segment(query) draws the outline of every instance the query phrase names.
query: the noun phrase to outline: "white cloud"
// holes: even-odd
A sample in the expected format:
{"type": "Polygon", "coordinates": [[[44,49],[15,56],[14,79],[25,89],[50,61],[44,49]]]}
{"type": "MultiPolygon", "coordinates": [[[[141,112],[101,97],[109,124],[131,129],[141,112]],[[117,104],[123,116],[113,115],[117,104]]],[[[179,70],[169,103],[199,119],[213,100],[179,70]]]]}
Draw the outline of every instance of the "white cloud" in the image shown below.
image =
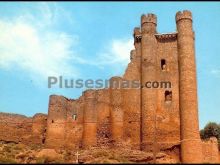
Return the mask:
{"type": "Polygon", "coordinates": [[[10,19],[0,19],[0,69],[18,69],[24,71],[26,75],[30,76],[37,83],[42,80],[46,81],[48,76],[60,76],[58,75],[67,76],[80,76],[80,69],[72,64],[77,64],[92,65],[95,67],[103,67],[107,66],[113,70],[117,67],[125,66],[129,61],[130,55],[130,50],[133,49],[133,39],[114,39],[104,48],[91,60],[86,60],[79,56],[77,50],[77,46],[79,38],[77,35],[70,34],[60,31],[55,30],[54,26],[61,23],[65,18],[67,23],[73,24],[73,20],[70,14],[54,3],[51,7],[45,3],[41,3],[33,9],[31,9],[33,12],[26,10],[22,11],[20,15],[10,19]]]}
{"type": "Polygon", "coordinates": [[[115,39],[111,41],[111,42],[98,56],[95,64],[100,66],[105,65],[125,65],[129,62],[130,56],[130,51],[134,48],[133,44],[133,40],[131,39],[115,39]]]}
{"type": "Polygon", "coordinates": [[[40,78],[47,79],[48,76],[65,75],[73,75],[77,76],[79,73],[77,69],[73,67],[70,63],[71,60],[81,60],[72,49],[77,43],[78,37],[74,35],[70,35],[63,32],[57,31],[50,27],[47,26],[53,24],[53,21],[49,21],[56,19],[58,12],[54,14],[52,10],[44,4],[43,4],[38,16],[32,15],[29,13],[23,14],[11,20],[1,19],[0,22],[0,68],[5,69],[21,69],[26,72],[28,72],[30,77],[39,79],[40,78]]]}

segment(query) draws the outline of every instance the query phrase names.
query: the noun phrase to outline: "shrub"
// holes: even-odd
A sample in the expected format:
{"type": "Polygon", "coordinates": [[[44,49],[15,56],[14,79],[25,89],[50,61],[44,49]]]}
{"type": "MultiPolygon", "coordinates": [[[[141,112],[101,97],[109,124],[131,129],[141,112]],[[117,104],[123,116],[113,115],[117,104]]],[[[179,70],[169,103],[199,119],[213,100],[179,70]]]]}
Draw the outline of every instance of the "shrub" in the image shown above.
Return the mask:
{"type": "Polygon", "coordinates": [[[205,139],[204,140],[214,136],[215,137],[216,137],[218,141],[218,146],[220,151],[220,124],[218,124],[214,122],[210,122],[203,128],[205,129],[200,130],[200,135],[201,139],[205,139]]]}

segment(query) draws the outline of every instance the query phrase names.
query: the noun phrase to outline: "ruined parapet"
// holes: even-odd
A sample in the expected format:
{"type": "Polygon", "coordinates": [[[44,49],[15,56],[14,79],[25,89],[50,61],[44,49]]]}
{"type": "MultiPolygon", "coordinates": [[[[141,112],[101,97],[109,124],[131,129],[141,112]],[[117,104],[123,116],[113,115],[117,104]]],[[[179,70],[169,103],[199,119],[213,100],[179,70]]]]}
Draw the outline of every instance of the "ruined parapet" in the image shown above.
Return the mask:
{"type": "Polygon", "coordinates": [[[67,104],[68,100],[64,97],[63,96],[51,95],[50,97],[49,104],[48,117],[47,122],[47,126],[46,139],[45,143],[47,148],[60,148],[64,147],[65,141],[65,128],[66,120],[67,108],[67,104]]]}
{"type": "Polygon", "coordinates": [[[96,146],[97,144],[97,115],[96,102],[97,104],[96,98],[96,94],[97,94],[95,90],[87,90],[83,92],[84,100],[84,119],[83,136],[83,142],[82,140],[83,146],[84,148],[88,148],[92,146],[96,146]]]}
{"type": "Polygon", "coordinates": [[[122,90],[123,106],[124,115],[123,119],[124,135],[124,140],[127,144],[127,145],[131,147],[131,149],[140,149],[141,131],[141,120],[140,112],[141,114],[140,101],[140,88],[130,88],[128,89],[124,89],[122,90]]]}
{"type": "Polygon", "coordinates": [[[181,138],[181,158],[183,163],[198,163],[202,162],[202,151],[201,142],[199,134],[198,106],[197,99],[197,88],[196,69],[195,58],[194,35],[192,25],[192,15],[190,11],[186,11],[176,13],[176,21],[178,34],[177,38],[179,61],[179,94],[180,104],[181,138]]]}
{"type": "Polygon", "coordinates": [[[45,143],[46,134],[47,120],[47,115],[38,113],[33,116],[32,132],[32,137],[33,143],[42,145],[43,144],[45,143]]]}
{"type": "Polygon", "coordinates": [[[80,149],[81,148],[83,147],[83,132],[84,128],[83,130],[84,124],[84,104],[85,104],[84,100],[84,96],[82,96],[78,99],[77,103],[78,107],[77,105],[78,111],[78,119],[77,117],[78,122],[77,122],[80,128],[79,127],[79,131],[82,133],[78,134],[79,142],[78,144],[80,149]]]}
{"type": "Polygon", "coordinates": [[[130,59],[131,61],[136,59],[137,58],[135,50],[131,50],[130,53],[130,59]]]}
{"type": "Polygon", "coordinates": [[[135,49],[130,51],[130,58],[131,62],[129,63],[124,75],[122,79],[126,81],[129,80],[129,88],[123,89],[121,95],[122,93],[123,101],[123,109],[124,113],[123,118],[124,136],[124,140],[129,147],[136,149],[140,149],[140,142],[141,138],[140,137],[140,115],[141,111],[140,102],[141,97],[140,96],[140,88],[132,88],[132,83],[135,81],[139,83],[140,83],[141,77],[141,31],[139,27],[135,27],[133,35],[134,39],[134,45],[135,49]]]}
{"type": "Polygon", "coordinates": [[[112,77],[110,80],[110,95],[111,109],[110,114],[111,114],[110,118],[111,122],[111,129],[112,139],[115,145],[122,143],[123,139],[123,115],[124,115],[122,107],[122,91],[120,88],[120,86],[122,79],[121,77],[112,77]]]}
{"type": "Polygon", "coordinates": [[[202,145],[203,159],[203,163],[219,163],[220,160],[219,159],[218,141],[217,141],[216,137],[212,137],[208,140],[202,141],[202,145]]]}
{"type": "Polygon", "coordinates": [[[130,60],[131,60],[123,76],[124,79],[129,80],[133,80],[140,81],[140,54],[139,57],[137,53],[139,52],[136,50],[131,50],[130,53],[130,60]]]}
{"type": "Polygon", "coordinates": [[[127,68],[123,76],[124,79],[131,80],[140,80],[141,68],[140,70],[141,56],[141,32],[140,28],[137,27],[135,28],[134,29],[133,35],[134,39],[134,45],[135,49],[131,50],[130,53],[130,63],[129,63],[127,68]]]}
{"type": "Polygon", "coordinates": [[[8,113],[4,113],[0,112],[0,141],[10,142],[28,144],[32,144],[31,133],[32,135],[32,118],[17,114],[8,113]]]}
{"type": "MultiPolygon", "coordinates": [[[[141,84],[143,85],[148,81],[152,82],[157,80],[157,64],[156,60],[157,60],[156,54],[157,46],[157,41],[155,37],[156,30],[157,20],[156,16],[153,14],[150,14],[146,15],[142,15],[141,20],[141,30],[142,34],[141,45],[141,84]]],[[[141,119],[141,123],[142,127],[141,128],[142,150],[149,151],[153,151],[154,147],[155,139],[155,135],[156,127],[155,129],[157,102],[157,92],[155,89],[149,88],[145,88],[145,87],[141,89],[141,114],[142,118],[141,119]]]]}
{"type": "Polygon", "coordinates": [[[111,135],[110,122],[110,94],[109,89],[100,89],[98,90],[97,91],[97,107],[96,105],[97,111],[97,145],[100,146],[109,146],[110,139],[111,135]]]}
{"type": "Polygon", "coordinates": [[[141,81],[141,41],[142,37],[141,30],[138,26],[134,30],[133,34],[134,40],[134,45],[135,49],[130,51],[130,58],[131,62],[129,64],[123,77],[123,82],[125,79],[125,81],[129,80],[129,88],[122,89],[123,104],[124,118],[123,116],[124,124],[123,122],[124,132],[124,140],[128,146],[132,148],[133,149],[140,149],[141,137],[141,92],[139,87],[135,86],[134,88],[133,83],[140,83],[141,81]]]}

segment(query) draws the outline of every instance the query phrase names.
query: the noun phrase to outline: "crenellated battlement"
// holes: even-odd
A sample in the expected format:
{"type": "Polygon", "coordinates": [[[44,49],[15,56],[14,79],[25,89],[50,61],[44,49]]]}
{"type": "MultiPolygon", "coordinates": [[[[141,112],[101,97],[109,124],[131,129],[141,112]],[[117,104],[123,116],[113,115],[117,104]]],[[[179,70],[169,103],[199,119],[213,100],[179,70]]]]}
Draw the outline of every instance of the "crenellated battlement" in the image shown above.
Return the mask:
{"type": "MultiPolygon", "coordinates": [[[[161,34],[159,33],[155,34],[155,36],[156,38],[161,40],[172,39],[176,39],[177,38],[177,34],[179,33],[176,32],[172,32],[174,33],[167,33],[161,34]]],[[[139,34],[135,36],[135,39],[137,39],[141,40],[142,36],[143,35],[139,34]]],[[[132,50],[131,51],[132,53],[132,50]]]]}
{"type": "Polygon", "coordinates": [[[174,39],[178,38],[177,37],[177,33],[168,33],[164,34],[155,34],[155,37],[160,40],[174,39]]]}
{"type": "Polygon", "coordinates": [[[177,12],[176,15],[176,22],[178,22],[180,20],[184,19],[188,19],[192,21],[192,13],[190,11],[186,10],[182,11],[181,13],[181,11],[177,12]]]}
{"type": "Polygon", "coordinates": [[[141,25],[143,25],[145,23],[152,23],[156,25],[157,25],[157,16],[154,14],[150,14],[152,13],[145,15],[147,14],[143,14],[141,17],[141,25]]]}

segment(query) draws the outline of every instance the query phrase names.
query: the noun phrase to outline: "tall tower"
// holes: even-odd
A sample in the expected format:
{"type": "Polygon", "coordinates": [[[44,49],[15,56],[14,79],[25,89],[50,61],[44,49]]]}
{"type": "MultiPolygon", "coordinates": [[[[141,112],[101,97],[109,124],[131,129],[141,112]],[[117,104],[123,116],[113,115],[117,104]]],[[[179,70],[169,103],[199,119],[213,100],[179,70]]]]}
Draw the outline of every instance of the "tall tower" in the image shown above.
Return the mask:
{"type": "Polygon", "coordinates": [[[94,146],[96,146],[97,142],[97,120],[96,103],[97,103],[96,98],[96,94],[97,94],[95,90],[88,90],[84,91],[84,102],[85,100],[84,109],[84,119],[83,136],[83,142],[82,140],[83,146],[84,148],[88,148],[94,146]]]}
{"type": "Polygon", "coordinates": [[[199,134],[198,113],[197,92],[196,69],[195,61],[194,38],[194,34],[192,26],[192,15],[190,11],[185,11],[176,13],[176,21],[178,34],[177,39],[178,46],[179,66],[179,94],[180,104],[181,138],[181,158],[183,163],[198,163],[202,161],[202,149],[201,142],[199,134]]]}
{"type": "Polygon", "coordinates": [[[124,129],[123,123],[123,119],[124,115],[122,107],[122,89],[120,89],[120,85],[116,87],[113,84],[115,83],[120,84],[122,80],[122,78],[120,77],[112,77],[110,80],[110,95],[111,105],[110,116],[112,140],[114,141],[116,145],[122,143],[123,141],[123,127],[124,129]]]}
{"type": "Polygon", "coordinates": [[[67,115],[67,99],[64,97],[55,95],[51,95],[49,101],[49,106],[47,123],[46,138],[46,142],[45,140],[46,147],[51,148],[62,148],[64,147],[65,137],[65,130],[67,115]]]}
{"type": "MultiPolygon", "coordinates": [[[[142,35],[141,44],[141,55],[142,53],[141,62],[141,83],[143,86],[146,82],[151,81],[155,81],[157,77],[157,66],[156,57],[157,41],[155,37],[157,22],[157,20],[156,15],[152,14],[147,14],[149,15],[142,15],[141,20],[141,31],[142,35]]],[[[155,122],[157,103],[157,90],[150,88],[145,88],[145,87],[141,89],[141,101],[142,127],[142,150],[149,151],[153,151],[154,147],[153,147],[155,135],[155,122]]]]}

